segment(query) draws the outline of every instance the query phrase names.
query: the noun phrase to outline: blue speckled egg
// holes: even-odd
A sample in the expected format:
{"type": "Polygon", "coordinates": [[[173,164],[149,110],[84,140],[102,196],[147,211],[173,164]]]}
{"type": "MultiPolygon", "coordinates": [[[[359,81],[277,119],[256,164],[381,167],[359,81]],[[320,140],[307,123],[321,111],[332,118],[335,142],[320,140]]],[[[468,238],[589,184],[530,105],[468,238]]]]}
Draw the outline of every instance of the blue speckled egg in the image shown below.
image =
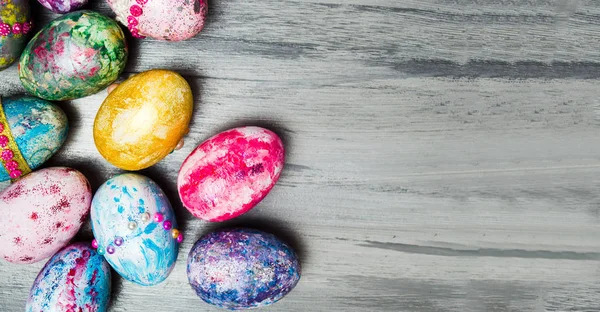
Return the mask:
{"type": "Polygon", "coordinates": [[[165,280],[172,270],[178,255],[179,243],[182,239],[182,235],[178,232],[174,213],[168,200],[164,193],[156,183],[147,177],[137,174],[128,173],[113,177],[100,186],[92,200],[91,213],[92,228],[95,238],[93,245],[96,245],[99,253],[104,255],[110,265],[124,278],[132,282],[146,286],[155,285],[165,280]]]}
{"type": "Polygon", "coordinates": [[[107,311],[110,297],[111,279],[110,268],[102,256],[92,249],[89,243],[75,243],[64,248],[54,255],[46,264],[37,276],[31,289],[26,306],[26,312],[93,311],[100,312],[107,311]]]}
{"type": "MultiPolygon", "coordinates": [[[[28,96],[5,98],[0,99],[2,110],[0,114],[0,130],[0,147],[4,142],[6,147],[11,148],[10,141],[15,142],[20,153],[30,169],[34,170],[40,166],[59,150],[66,139],[68,130],[68,120],[63,111],[57,106],[45,100],[28,96]],[[9,127],[5,126],[7,121],[9,127]]],[[[0,181],[5,181],[11,179],[5,158],[4,165],[0,165],[0,181]]],[[[18,170],[24,174],[28,173],[27,168],[22,168],[23,164],[19,164],[18,170]]],[[[18,151],[12,151],[14,155],[18,151]]],[[[17,156],[13,156],[16,161],[17,156]]]]}
{"type": "Polygon", "coordinates": [[[188,279],[192,287],[200,298],[206,302],[222,308],[233,310],[247,309],[269,305],[279,300],[290,292],[296,285],[300,278],[300,266],[297,256],[290,247],[271,234],[251,229],[239,228],[212,232],[206,235],[196,242],[189,254],[187,268],[188,279]]]}

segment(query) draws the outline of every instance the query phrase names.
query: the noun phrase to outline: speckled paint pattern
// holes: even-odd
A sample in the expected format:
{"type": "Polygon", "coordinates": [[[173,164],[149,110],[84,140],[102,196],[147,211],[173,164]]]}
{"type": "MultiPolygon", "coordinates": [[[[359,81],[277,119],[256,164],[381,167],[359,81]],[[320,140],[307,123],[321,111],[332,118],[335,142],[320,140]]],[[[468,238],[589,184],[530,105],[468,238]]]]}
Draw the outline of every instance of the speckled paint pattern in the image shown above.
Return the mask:
{"type": "Polygon", "coordinates": [[[178,190],[181,200],[186,208],[196,217],[209,221],[222,221],[236,217],[250,210],[266,196],[276,183],[283,168],[285,155],[282,141],[276,134],[269,130],[258,127],[240,127],[220,133],[200,144],[187,158],[182,164],[178,178],[178,190]]]}
{"type": "Polygon", "coordinates": [[[164,193],[154,181],[142,175],[129,173],[116,176],[103,183],[94,196],[92,203],[91,214],[92,228],[99,252],[104,255],[109,263],[123,278],[141,285],[155,285],[165,280],[170,273],[176,261],[179,247],[177,240],[173,236],[173,230],[177,230],[177,223],[170,204],[164,193]],[[160,221],[156,220],[157,213],[161,216],[160,221]]]}
{"type": "Polygon", "coordinates": [[[193,100],[192,91],[186,80],[180,75],[172,71],[155,69],[143,72],[133,76],[122,83],[109,94],[98,111],[94,123],[94,141],[99,152],[106,160],[115,166],[127,170],[138,170],[146,168],[155,164],[172,152],[179,142],[188,131],[193,109],[193,100]]]}
{"type": "Polygon", "coordinates": [[[38,0],[38,2],[48,9],[56,13],[66,13],[74,11],[80,8],[85,5],[89,1],[85,0],[38,0]]]}
{"type": "Polygon", "coordinates": [[[79,98],[93,94],[105,88],[117,79],[120,73],[124,70],[127,58],[127,45],[122,30],[114,20],[95,12],[89,11],[78,11],[67,14],[52,21],[33,37],[23,52],[19,64],[19,75],[24,88],[29,92],[41,98],[49,100],[66,100],[79,98]]]}
{"type": "Polygon", "coordinates": [[[74,169],[61,167],[52,167],[33,172],[12,184],[0,193],[0,210],[3,225],[0,229],[0,256],[8,261],[16,263],[33,263],[49,257],[63,247],[72,239],[88,216],[91,199],[91,188],[85,176],[74,169]]]}
{"type": "Polygon", "coordinates": [[[61,312],[65,311],[82,312],[107,312],[110,297],[111,283],[111,274],[109,264],[87,243],[75,243],[64,248],[54,255],[46,264],[39,273],[31,288],[26,306],[25,312],[61,312]]]}
{"type": "Polygon", "coordinates": [[[194,36],[203,29],[208,9],[208,4],[206,0],[108,0],[108,3],[115,13],[117,20],[128,28],[134,36],[139,37],[147,36],[158,40],[177,41],[185,40],[194,36]]]}
{"type": "Polygon", "coordinates": [[[206,302],[226,309],[237,310],[265,306],[280,300],[294,288],[300,279],[300,266],[297,256],[290,247],[271,234],[252,229],[238,228],[212,232],[202,237],[193,247],[188,256],[187,274],[190,284],[200,298],[206,302]]]}
{"type": "Polygon", "coordinates": [[[18,59],[26,44],[32,26],[30,16],[30,5],[28,0],[0,0],[0,70],[9,66],[18,59]],[[17,26],[15,30],[15,25],[17,26]]]}
{"type": "MultiPolygon", "coordinates": [[[[1,103],[9,125],[11,132],[22,155],[31,169],[36,169],[58,151],[65,141],[68,133],[68,121],[66,115],[59,107],[52,103],[38,98],[26,96],[20,97],[2,98],[1,103]]],[[[10,179],[8,172],[3,166],[0,166],[0,181],[5,181],[10,179]]]]}

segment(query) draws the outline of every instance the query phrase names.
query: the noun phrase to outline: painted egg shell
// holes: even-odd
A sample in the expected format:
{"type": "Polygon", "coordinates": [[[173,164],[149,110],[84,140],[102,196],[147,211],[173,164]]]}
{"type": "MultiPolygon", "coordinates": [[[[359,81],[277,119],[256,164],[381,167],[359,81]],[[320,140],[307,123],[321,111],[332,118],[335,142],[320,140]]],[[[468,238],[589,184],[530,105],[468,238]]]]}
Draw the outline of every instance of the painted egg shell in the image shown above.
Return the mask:
{"type": "Polygon", "coordinates": [[[117,20],[128,27],[134,37],[142,38],[146,36],[159,40],[176,41],[186,40],[194,36],[203,29],[208,9],[207,0],[108,0],[109,5],[115,13],[117,20]]]}
{"type": "Polygon", "coordinates": [[[41,4],[48,9],[56,13],[60,13],[62,14],[74,11],[80,8],[86,4],[88,0],[38,0],[40,4],[41,4]]]}
{"type": "Polygon", "coordinates": [[[195,149],[182,164],[178,177],[178,191],[183,204],[194,216],[209,221],[222,221],[236,217],[250,210],[262,200],[273,187],[280,175],[284,162],[284,148],[281,140],[276,134],[269,130],[257,127],[241,127],[222,132],[204,142],[195,149]]]}
{"type": "Polygon", "coordinates": [[[189,254],[187,268],[188,279],[192,287],[200,298],[206,302],[224,308],[234,310],[246,309],[268,305],[278,301],[292,290],[300,280],[300,266],[297,256],[291,248],[271,234],[251,229],[237,229],[223,230],[210,233],[196,242],[189,254]]]}
{"type": "Polygon", "coordinates": [[[52,21],[33,37],[21,55],[19,66],[19,75],[24,88],[29,92],[41,98],[49,100],[66,100],[84,97],[95,93],[105,88],[117,79],[120,73],[124,70],[127,58],[127,47],[123,32],[115,21],[98,13],[90,11],[76,11],[62,16],[52,21]]]}
{"type": "Polygon", "coordinates": [[[75,243],[64,248],[52,257],[38,274],[30,291],[26,306],[26,312],[36,312],[89,311],[102,312],[107,311],[110,298],[111,280],[110,268],[102,256],[92,249],[89,243],[75,243]]]}
{"type": "Polygon", "coordinates": [[[174,72],[166,70],[150,70],[131,77],[122,83],[108,95],[98,111],[94,124],[94,141],[99,152],[106,160],[115,166],[127,170],[140,170],[151,166],[158,162],[172,152],[182,138],[187,132],[193,109],[193,100],[191,88],[184,78],[174,72]]]}
{"type": "Polygon", "coordinates": [[[28,0],[4,0],[0,2],[0,70],[5,69],[17,60],[21,54],[27,42],[27,38],[32,29],[32,23],[30,17],[30,6],[28,0]]]}
{"type": "Polygon", "coordinates": [[[179,244],[183,238],[177,229],[177,223],[169,201],[158,185],[150,179],[141,175],[128,173],[113,177],[100,186],[92,201],[91,215],[92,227],[99,253],[104,255],[111,266],[124,278],[135,283],[146,286],[158,284],[167,278],[174,266],[178,254],[179,244]]]}
{"type": "Polygon", "coordinates": [[[61,167],[52,167],[33,172],[12,184],[0,193],[0,212],[3,224],[0,228],[0,256],[10,262],[19,263],[33,263],[49,257],[66,245],[76,234],[87,217],[90,208],[91,196],[91,188],[85,176],[74,169],[61,167]]]}
{"type": "Polygon", "coordinates": [[[15,142],[17,148],[8,143],[8,147],[11,151],[7,156],[13,155],[13,160],[4,160],[4,165],[0,167],[0,181],[5,181],[12,177],[18,177],[19,173],[25,174],[41,165],[59,150],[66,138],[68,130],[68,121],[66,116],[60,108],[52,103],[38,98],[25,96],[25,97],[4,98],[0,100],[6,121],[2,120],[0,111],[0,146],[3,142],[15,142]],[[19,157],[15,154],[20,154],[25,163],[19,163],[19,157]]]}

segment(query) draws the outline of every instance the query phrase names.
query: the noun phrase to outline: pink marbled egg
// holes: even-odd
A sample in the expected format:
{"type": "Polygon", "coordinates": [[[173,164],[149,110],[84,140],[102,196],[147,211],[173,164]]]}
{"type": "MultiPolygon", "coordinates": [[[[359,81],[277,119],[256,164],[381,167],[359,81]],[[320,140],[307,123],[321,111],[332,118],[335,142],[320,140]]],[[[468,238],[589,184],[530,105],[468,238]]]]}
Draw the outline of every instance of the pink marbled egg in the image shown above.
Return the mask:
{"type": "Polygon", "coordinates": [[[277,181],[283,168],[284,160],[284,148],[281,140],[274,132],[258,127],[241,127],[226,131],[216,135],[199,145],[187,158],[183,163],[178,175],[178,192],[183,205],[196,217],[209,221],[224,221],[238,216],[248,211],[258,204],[269,192],[277,181]]]}
{"type": "Polygon", "coordinates": [[[71,168],[55,167],[33,172],[12,184],[6,189],[0,193],[0,212],[2,223],[0,230],[0,256],[9,262],[18,263],[34,263],[49,257],[68,244],[78,231],[88,215],[91,202],[91,189],[88,181],[83,174],[71,168]]]}
{"type": "Polygon", "coordinates": [[[134,37],[142,38],[146,36],[159,40],[174,41],[180,41],[188,39],[194,36],[203,29],[208,9],[208,5],[206,0],[107,0],[109,5],[116,14],[116,19],[124,25],[126,25],[134,37]]]}

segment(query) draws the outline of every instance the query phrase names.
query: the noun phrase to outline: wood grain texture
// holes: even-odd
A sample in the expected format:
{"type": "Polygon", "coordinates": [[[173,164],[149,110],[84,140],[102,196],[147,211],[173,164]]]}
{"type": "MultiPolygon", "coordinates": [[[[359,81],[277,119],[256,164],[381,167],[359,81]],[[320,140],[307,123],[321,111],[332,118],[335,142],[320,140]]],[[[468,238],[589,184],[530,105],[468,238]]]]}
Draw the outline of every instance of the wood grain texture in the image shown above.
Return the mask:
{"type": "MultiPolygon", "coordinates": [[[[212,0],[207,28],[192,40],[176,43],[131,40],[131,55],[126,74],[164,67],[183,73],[194,89],[196,101],[193,123],[184,148],[143,173],[156,180],[168,193],[187,237],[182,246],[176,268],[166,282],[147,289],[115,278],[112,311],[217,311],[199,300],[186,282],[185,265],[187,253],[196,239],[212,229],[233,225],[255,226],[279,235],[297,249],[303,262],[303,276],[295,291],[267,311],[600,311],[600,100],[600,5],[599,1],[503,0],[352,0],[274,1],[212,0]],[[287,163],[279,183],[262,203],[248,214],[224,224],[210,224],[193,218],[179,203],[175,183],[179,166],[196,145],[217,132],[239,125],[262,125],[280,133],[287,147],[287,163]]],[[[68,165],[83,171],[95,187],[119,171],[101,159],[92,141],[93,118],[106,93],[102,92],[86,98],[60,104],[68,114],[72,127],[67,144],[47,165],[68,165]]],[[[0,311],[22,311],[32,281],[43,264],[22,266],[0,262],[0,311]]],[[[14,66],[0,73],[0,95],[23,93],[14,66]]],[[[105,3],[94,3],[91,7],[112,16],[105,3]]],[[[48,21],[52,16],[37,6],[37,15],[48,21]]],[[[90,228],[84,228],[79,238],[90,239],[90,228]]]]}

